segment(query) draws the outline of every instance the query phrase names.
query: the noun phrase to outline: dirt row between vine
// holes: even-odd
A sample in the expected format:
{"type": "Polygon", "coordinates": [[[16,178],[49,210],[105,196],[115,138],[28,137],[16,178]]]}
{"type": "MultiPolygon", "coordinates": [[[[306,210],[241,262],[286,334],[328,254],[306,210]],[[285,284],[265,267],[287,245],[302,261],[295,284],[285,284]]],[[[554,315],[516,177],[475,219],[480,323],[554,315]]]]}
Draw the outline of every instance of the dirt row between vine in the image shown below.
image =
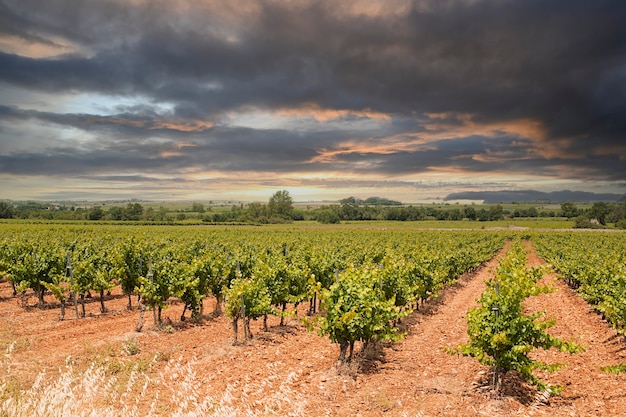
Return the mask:
{"type": "MultiPolygon", "coordinates": [[[[541,399],[534,389],[510,374],[505,379],[506,393],[497,396],[486,387],[489,371],[472,358],[449,354],[445,351],[467,341],[466,314],[485,288],[485,280],[492,276],[506,248],[474,272],[465,275],[438,298],[405,319],[402,325],[408,332],[405,339],[392,345],[376,346],[360,355],[350,366],[336,368],[338,347],[325,338],[306,330],[297,317],[288,320],[287,326],[280,327],[276,318],[270,318],[270,332],[263,332],[260,322],[253,323],[254,340],[233,347],[230,321],[224,317],[209,317],[197,324],[179,321],[182,305],[174,301],[164,313],[168,326],[163,330],[152,329],[151,314],[146,319],[146,330],[140,333],[134,331],[139,312],[125,310],[126,299],[116,292],[105,301],[110,313],[100,315],[98,300],[87,305],[88,318],[76,320],[72,308],[67,311],[66,320],[58,321],[59,309],[22,308],[20,300],[12,297],[8,283],[0,282],[0,350],[12,345],[11,352],[0,361],[0,378],[16,390],[29,388],[42,370],[51,381],[70,362],[75,370],[86,370],[93,361],[108,370],[107,376],[118,378],[118,389],[139,414],[170,415],[176,411],[194,411],[193,406],[210,397],[215,404],[208,415],[240,415],[383,416],[626,416],[626,376],[604,373],[599,367],[626,362],[625,343],[589,306],[552,274],[546,274],[544,281],[556,287],[557,291],[528,300],[528,311],[544,310],[558,322],[550,331],[558,337],[575,340],[588,348],[583,354],[569,355],[551,351],[537,353],[539,359],[567,364],[566,368],[541,377],[549,383],[566,387],[561,396],[541,399]],[[129,365],[143,364],[150,383],[130,385],[129,365]]],[[[88,405],[96,410],[112,402],[111,398],[91,398],[88,405]]],[[[544,264],[530,246],[529,265],[544,264]]],[[[206,300],[205,307],[208,312],[213,308],[212,300],[206,300]]],[[[303,317],[306,306],[301,306],[299,317],[303,317]]]]}

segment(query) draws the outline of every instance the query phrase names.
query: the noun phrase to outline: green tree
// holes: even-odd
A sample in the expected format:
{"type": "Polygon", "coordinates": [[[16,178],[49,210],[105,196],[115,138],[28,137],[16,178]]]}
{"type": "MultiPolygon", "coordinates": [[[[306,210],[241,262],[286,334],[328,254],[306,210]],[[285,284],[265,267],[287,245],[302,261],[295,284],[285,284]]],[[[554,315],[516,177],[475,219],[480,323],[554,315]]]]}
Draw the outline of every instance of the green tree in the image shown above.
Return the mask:
{"type": "Polygon", "coordinates": [[[293,200],[288,191],[285,190],[275,192],[269,200],[268,208],[271,216],[275,215],[284,218],[290,218],[293,211],[293,200]]]}
{"type": "Polygon", "coordinates": [[[109,209],[108,214],[108,218],[111,220],[122,220],[124,216],[124,210],[122,207],[114,206],[109,209]]]}
{"type": "Polygon", "coordinates": [[[194,202],[192,204],[192,212],[203,213],[205,212],[205,209],[203,204],[202,203],[194,202]]]}
{"type": "Polygon", "coordinates": [[[464,210],[464,216],[470,220],[476,220],[477,216],[477,214],[475,208],[471,207],[465,207],[464,210]]]}
{"type": "Polygon", "coordinates": [[[578,216],[578,209],[576,205],[572,202],[565,202],[561,204],[561,210],[562,216],[569,218],[573,218],[578,216]]]}
{"type": "Polygon", "coordinates": [[[337,224],[341,221],[339,216],[336,210],[331,207],[323,208],[317,211],[315,217],[318,222],[325,224],[337,224]]]}
{"type": "Polygon", "coordinates": [[[87,215],[88,220],[99,220],[103,218],[104,217],[104,213],[103,209],[99,206],[94,206],[88,210],[87,215]]]}
{"type": "Polygon", "coordinates": [[[591,208],[589,213],[589,217],[597,219],[598,222],[603,225],[606,225],[606,219],[611,210],[609,205],[604,202],[595,202],[591,208]]]}
{"type": "Polygon", "coordinates": [[[0,218],[11,218],[15,215],[15,211],[12,205],[6,202],[2,201],[0,201],[0,218]]]}
{"type": "Polygon", "coordinates": [[[142,205],[138,203],[128,203],[127,207],[124,210],[124,220],[139,220],[141,217],[143,213],[144,209],[142,205]]]}
{"type": "Polygon", "coordinates": [[[267,215],[267,209],[265,205],[258,202],[252,202],[247,206],[246,210],[248,217],[249,217],[254,220],[258,220],[267,215]]]}
{"type": "Polygon", "coordinates": [[[611,205],[610,212],[607,218],[607,222],[617,223],[625,219],[626,219],[626,202],[622,203],[618,203],[611,205]]]}
{"type": "Polygon", "coordinates": [[[498,205],[490,207],[488,216],[489,220],[502,220],[504,217],[503,208],[502,206],[498,204],[498,205]]]}

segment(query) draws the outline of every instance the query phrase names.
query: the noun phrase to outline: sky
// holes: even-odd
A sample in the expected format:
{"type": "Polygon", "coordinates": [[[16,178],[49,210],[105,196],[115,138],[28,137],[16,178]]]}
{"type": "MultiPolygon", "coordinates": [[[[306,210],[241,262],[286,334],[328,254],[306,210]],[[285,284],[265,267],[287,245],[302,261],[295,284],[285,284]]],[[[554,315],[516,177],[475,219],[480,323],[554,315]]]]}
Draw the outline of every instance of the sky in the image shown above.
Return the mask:
{"type": "Polygon", "coordinates": [[[266,201],[276,190],[288,190],[295,201],[335,200],[352,196],[360,198],[379,196],[407,202],[438,201],[452,192],[510,190],[626,192],[626,2],[622,0],[237,0],[0,0],[0,199],[75,200],[129,199],[210,201],[215,200],[266,201]]]}

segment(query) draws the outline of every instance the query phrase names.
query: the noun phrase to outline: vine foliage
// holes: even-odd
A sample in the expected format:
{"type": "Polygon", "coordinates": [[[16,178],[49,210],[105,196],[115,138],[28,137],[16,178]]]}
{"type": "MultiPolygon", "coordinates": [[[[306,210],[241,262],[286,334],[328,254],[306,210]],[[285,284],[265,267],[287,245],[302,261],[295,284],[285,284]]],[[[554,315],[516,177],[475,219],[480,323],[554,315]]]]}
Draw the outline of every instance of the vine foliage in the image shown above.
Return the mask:
{"type": "Polygon", "coordinates": [[[494,373],[493,381],[495,388],[499,388],[499,374],[513,370],[519,372],[524,379],[542,391],[558,392],[561,388],[550,386],[534,375],[533,371],[537,369],[551,372],[560,368],[562,364],[548,364],[533,358],[530,354],[537,349],[547,350],[553,348],[563,352],[576,353],[581,351],[582,347],[573,342],[562,340],[549,334],[547,330],[555,324],[555,320],[545,318],[545,311],[524,315],[523,301],[529,297],[553,291],[548,287],[537,283],[544,273],[541,268],[526,268],[526,253],[522,243],[519,239],[513,243],[506,256],[501,262],[494,278],[487,282],[487,288],[480,297],[479,306],[469,310],[467,317],[469,341],[450,352],[475,357],[480,363],[493,367],[494,373]]]}

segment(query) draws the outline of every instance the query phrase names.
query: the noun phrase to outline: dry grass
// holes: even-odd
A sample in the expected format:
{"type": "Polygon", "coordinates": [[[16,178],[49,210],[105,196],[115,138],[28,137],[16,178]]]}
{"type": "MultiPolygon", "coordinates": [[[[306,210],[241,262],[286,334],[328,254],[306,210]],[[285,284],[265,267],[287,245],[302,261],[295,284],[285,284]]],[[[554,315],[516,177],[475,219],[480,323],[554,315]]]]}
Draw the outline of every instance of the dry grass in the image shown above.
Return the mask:
{"type": "Polygon", "coordinates": [[[55,376],[41,371],[32,386],[25,390],[11,382],[11,354],[15,344],[11,344],[0,361],[0,374],[2,382],[0,386],[0,417],[104,416],[122,417],[167,415],[181,417],[206,416],[304,416],[305,401],[297,398],[291,388],[300,375],[295,371],[285,377],[279,376],[277,370],[270,368],[270,374],[265,380],[253,382],[245,381],[229,385],[218,396],[207,394],[211,389],[197,371],[196,361],[184,362],[180,359],[169,360],[161,371],[155,372],[153,366],[160,360],[156,355],[147,368],[141,361],[132,365],[126,364],[126,372],[112,373],[109,365],[96,361],[82,371],[70,358],[55,376]]]}

